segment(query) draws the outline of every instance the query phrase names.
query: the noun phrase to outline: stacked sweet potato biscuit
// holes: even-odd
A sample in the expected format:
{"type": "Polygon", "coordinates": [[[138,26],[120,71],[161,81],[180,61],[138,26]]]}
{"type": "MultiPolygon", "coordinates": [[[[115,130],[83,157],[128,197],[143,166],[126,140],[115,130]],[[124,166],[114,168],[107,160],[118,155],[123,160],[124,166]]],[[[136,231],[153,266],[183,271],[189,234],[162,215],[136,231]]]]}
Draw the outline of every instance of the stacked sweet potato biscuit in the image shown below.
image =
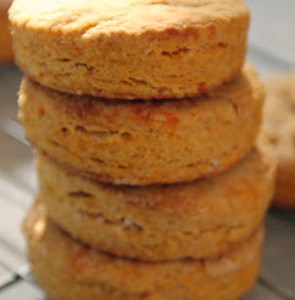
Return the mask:
{"type": "Polygon", "coordinates": [[[25,221],[24,228],[28,243],[28,253],[34,276],[52,300],[87,299],[130,300],[142,299],[157,300],[235,300],[245,294],[254,284],[259,269],[263,239],[263,220],[272,195],[275,167],[272,155],[265,145],[255,143],[260,127],[264,94],[262,85],[253,67],[244,62],[249,16],[247,8],[241,0],[125,0],[121,1],[69,0],[15,0],[10,12],[16,60],[25,75],[21,86],[19,102],[21,119],[27,136],[35,148],[36,162],[40,185],[39,194],[25,221]]]}

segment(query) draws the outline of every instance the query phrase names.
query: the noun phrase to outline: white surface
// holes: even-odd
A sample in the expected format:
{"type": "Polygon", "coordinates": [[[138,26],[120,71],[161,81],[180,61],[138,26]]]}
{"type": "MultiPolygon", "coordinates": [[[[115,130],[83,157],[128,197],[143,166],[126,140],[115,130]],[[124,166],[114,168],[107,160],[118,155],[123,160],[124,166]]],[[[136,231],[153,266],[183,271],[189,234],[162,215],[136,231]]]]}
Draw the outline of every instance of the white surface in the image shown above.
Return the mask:
{"type": "MultiPolygon", "coordinates": [[[[0,298],[2,300],[45,300],[45,298],[43,294],[38,287],[35,286],[24,281],[18,280],[20,281],[18,281],[12,285],[5,288],[1,291],[0,298]]],[[[88,300],[86,299],[80,299],[83,300],[88,300]]]]}
{"type": "Polygon", "coordinates": [[[294,64],[295,62],[295,0],[246,0],[246,3],[250,6],[252,16],[251,27],[249,37],[249,42],[254,45],[263,49],[294,64]]]}

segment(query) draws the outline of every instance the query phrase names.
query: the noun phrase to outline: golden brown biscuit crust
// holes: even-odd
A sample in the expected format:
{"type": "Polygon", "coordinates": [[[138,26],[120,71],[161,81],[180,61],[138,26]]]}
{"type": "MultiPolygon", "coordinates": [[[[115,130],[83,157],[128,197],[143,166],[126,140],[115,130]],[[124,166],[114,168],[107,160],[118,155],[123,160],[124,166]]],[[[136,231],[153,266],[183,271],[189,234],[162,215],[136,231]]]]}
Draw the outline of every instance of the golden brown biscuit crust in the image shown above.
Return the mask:
{"type": "Polygon", "coordinates": [[[264,132],[270,140],[279,162],[278,167],[278,171],[275,195],[273,204],[278,207],[289,209],[295,209],[295,73],[290,73],[288,74],[281,74],[276,76],[270,77],[266,80],[267,94],[267,99],[264,111],[264,132]]]}
{"type": "Polygon", "coordinates": [[[200,98],[164,101],[142,101],[122,102],[60,93],[41,86],[25,78],[21,89],[19,102],[21,120],[28,138],[37,148],[44,150],[61,164],[70,166],[101,181],[119,184],[144,185],[183,182],[218,173],[230,167],[249,152],[253,145],[260,127],[264,94],[262,85],[252,67],[246,65],[241,74],[231,82],[200,98]]]}
{"type": "Polygon", "coordinates": [[[124,99],[182,98],[199,95],[231,79],[243,65],[249,17],[248,10],[242,0],[159,0],[126,0],[122,1],[112,0],[97,1],[93,0],[42,0],[38,1],[24,0],[15,0],[10,13],[14,39],[14,45],[17,63],[24,73],[43,85],[59,90],[77,94],[86,94],[100,97],[124,99]]]}
{"type": "Polygon", "coordinates": [[[8,20],[7,11],[11,3],[11,1],[9,1],[1,0],[0,5],[0,62],[11,62],[13,61],[13,57],[12,42],[10,33],[8,20]]]}
{"type": "Polygon", "coordinates": [[[95,300],[137,300],[141,299],[154,300],[160,300],[164,299],[177,300],[181,299],[186,300],[236,300],[246,293],[254,284],[259,269],[263,232],[261,228],[247,241],[241,244],[239,249],[218,258],[209,260],[193,261],[188,260],[171,262],[149,263],[118,258],[95,250],[76,242],[63,233],[49,221],[43,206],[37,203],[27,216],[24,227],[28,242],[28,252],[34,274],[38,282],[48,294],[51,299],[60,300],[76,300],[80,299],[95,300]]]}
{"type": "Polygon", "coordinates": [[[240,243],[248,238],[262,221],[273,195],[274,176],[276,168],[273,157],[268,153],[267,149],[255,149],[241,162],[223,174],[203,180],[190,183],[166,186],[132,187],[107,185],[81,177],[79,173],[73,173],[60,167],[41,153],[37,153],[37,167],[40,185],[40,196],[46,205],[50,217],[65,230],[77,238],[92,246],[115,255],[149,261],[156,261],[189,258],[208,258],[221,255],[238,247],[240,243]]]}

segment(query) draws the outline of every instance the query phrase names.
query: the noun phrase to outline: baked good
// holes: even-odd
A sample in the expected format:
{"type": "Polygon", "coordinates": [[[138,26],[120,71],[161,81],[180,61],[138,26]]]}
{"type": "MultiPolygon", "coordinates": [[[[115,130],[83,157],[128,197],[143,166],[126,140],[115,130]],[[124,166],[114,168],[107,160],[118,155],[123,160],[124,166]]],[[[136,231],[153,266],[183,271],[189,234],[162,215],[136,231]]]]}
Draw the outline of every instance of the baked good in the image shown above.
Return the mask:
{"type": "Polygon", "coordinates": [[[44,201],[50,217],[57,224],[76,238],[82,240],[87,244],[118,256],[150,261],[172,260],[186,258],[207,258],[220,255],[237,248],[241,242],[249,238],[253,232],[262,222],[273,195],[274,176],[276,170],[273,156],[265,149],[254,149],[244,160],[223,174],[203,180],[183,184],[164,186],[133,187],[104,184],[81,177],[79,173],[74,173],[59,166],[42,153],[37,153],[37,168],[39,176],[40,198],[44,201]]]}
{"type": "Polygon", "coordinates": [[[24,228],[28,243],[28,253],[32,267],[32,271],[41,287],[43,287],[50,298],[56,300],[76,300],[80,299],[95,300],[137,300],[141,299],[152,300],[193,300],[233,300],[238,299],[248,291],[254,284],[259,269],[263,236],[262,228],[258,229],[249,240],[243,242],[237,250],[217,258],[208,260],[189,260],[154,263],[123,259],[100,252],[79,243],[70,238],[49,221],[41,204],[37,202],[26,218],[24,228]]]}
{"type": "Polygon", "coordinates": [[[1,0],[0,5],[0,63],[3,62],[11,62],[13,61],[13,57],[12,44],[11,37],[9,29],[8,19],[7,12],[9,7],[11,3],[11,0],[1,0]]]}
{"type": "Polygon", "coordinates": [[[103,182],[109,182],[117,184],[144,185],[183,182],[218,173],[229,168],[248,153],[254,144],[261,122],[264,93],[262,85],[251,65],[245,65],[241,74],[231,82],[220,87],[216,90],[201,97],[192,99],[120,102],[62,93],[41,86],[25,77],[21,88],[19,101],[20,115],[27,137],[35,147],[45,151],[60,163],[69,166],[103,182]]]}
{"type": "Polygon", "coordinates": [[[23,72],[41,84],[59,90],[77,94],[88,94],[94,96],[124,100],[132,99],[173,98],[181,98],[198,95],[230,80],[240,69],[244,61],[249,17],[248,9],[242,0],[99,0],[42,0],[38,1],[24,0],[15,0],[10,13],[14,42],[16,61],[23,72]]]}
{"type": "Polygon", "coordinates": [[[295,209],[295,73],[286,73],[271,77],[266,80],[267,94],[267,99],[264,111],[264,122],[263,131],[270,141],[278,159],[278,172],[274,200],[273,204],[279,207],[289,209],[295,209]]]}

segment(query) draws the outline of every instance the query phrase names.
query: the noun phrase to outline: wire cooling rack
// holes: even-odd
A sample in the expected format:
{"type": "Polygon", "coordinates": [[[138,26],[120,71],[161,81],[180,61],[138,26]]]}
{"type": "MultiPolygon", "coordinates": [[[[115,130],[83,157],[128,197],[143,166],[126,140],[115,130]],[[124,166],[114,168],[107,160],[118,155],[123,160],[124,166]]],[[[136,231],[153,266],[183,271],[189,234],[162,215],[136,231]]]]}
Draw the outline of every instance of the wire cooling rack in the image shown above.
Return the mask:
{"type": "MultiPolygon", "coordinates": [[[[36,285],[30,274],[30,268],[25,255],[25,245],[21,231],[21,224],[27,209],[30,205],[37,189],[36,181],[33,166],[33,152],[23,136],[22,129],[17,120],[17,110],[16,95],[19,85],[21,74],[15,67],[8,65],[0,65],[0,300],[43,300],[47,299],[36,285]]],[[[295,214],[272,210],[267,217],[267,233],[264,259],[258,282],[252,291],[242,300],[295,300],[295,214]]],[[[261,70],[265,72],[282,70],[286,70],[295,64],[291,62],[280,59],[271,53],[251,45],[248,57],[261,70]]]]}

